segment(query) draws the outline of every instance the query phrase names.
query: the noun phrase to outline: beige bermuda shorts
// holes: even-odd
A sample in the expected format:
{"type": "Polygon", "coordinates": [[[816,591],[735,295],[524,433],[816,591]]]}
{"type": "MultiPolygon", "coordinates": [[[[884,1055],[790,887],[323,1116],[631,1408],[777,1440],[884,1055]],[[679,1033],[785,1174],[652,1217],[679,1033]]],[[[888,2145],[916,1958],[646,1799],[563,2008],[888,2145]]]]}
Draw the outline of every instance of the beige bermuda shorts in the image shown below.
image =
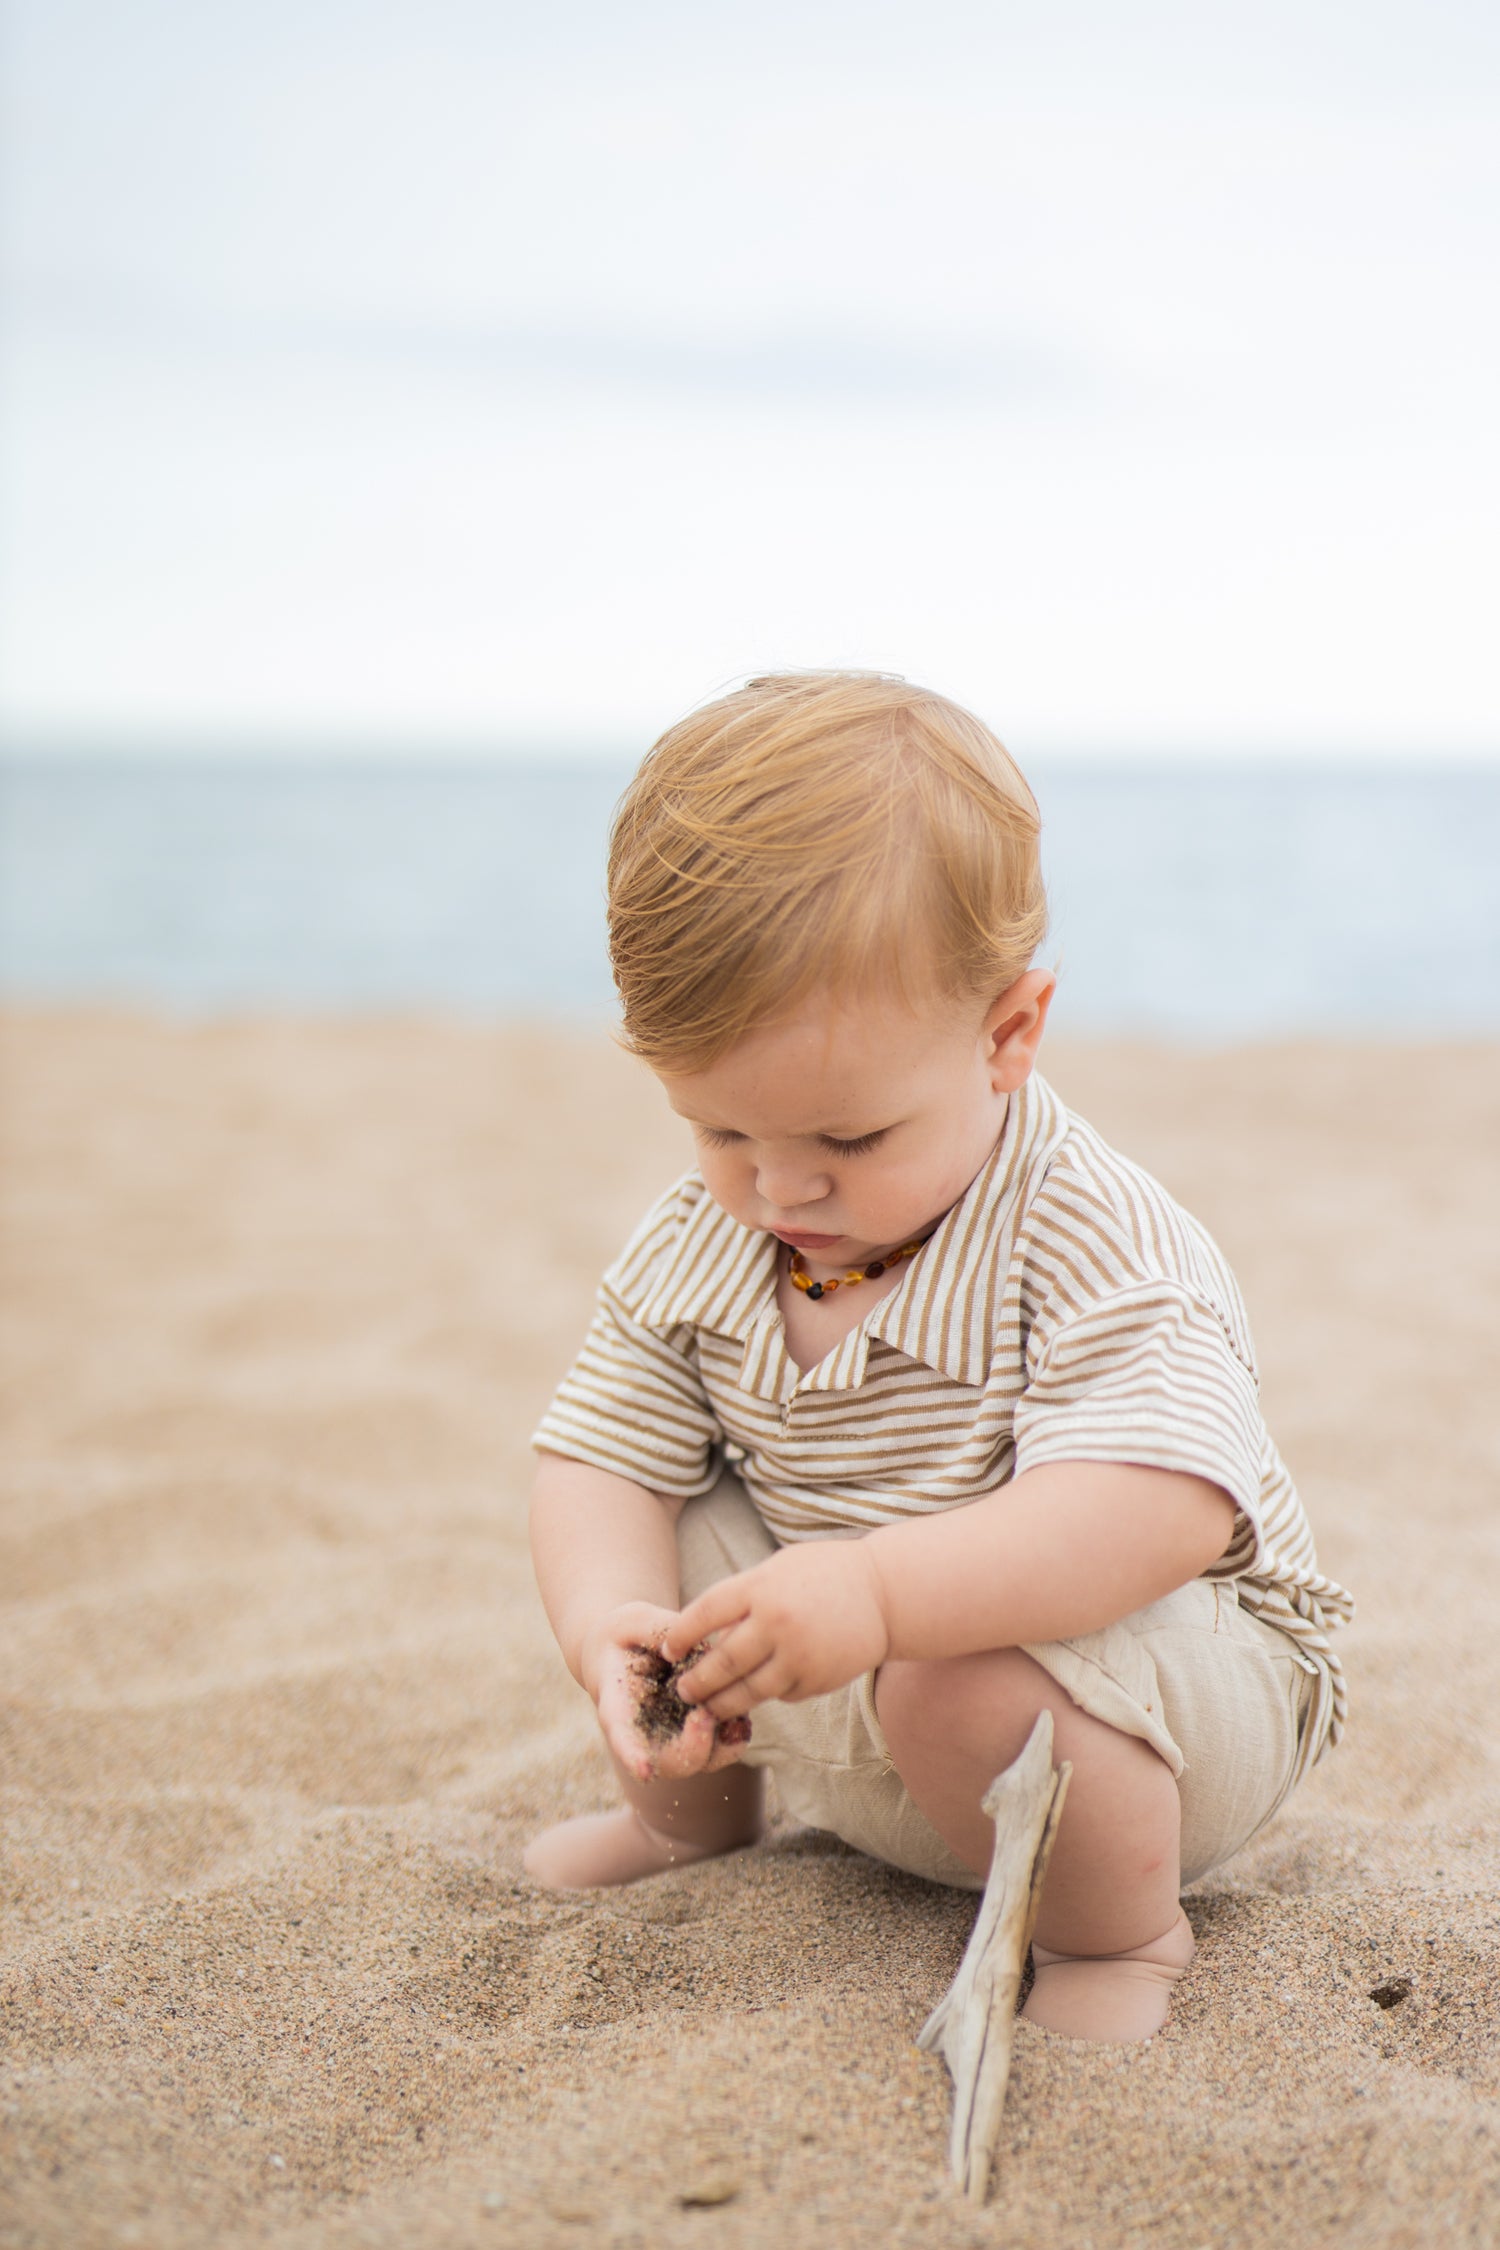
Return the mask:
{"type": "MultiPolygon", "coordinates": [[[[1280,1631],[1241,1608],[1232,1583],[1199,1579],[1117,1623],[1071,1640],[1031,1645],[1025,1649],[1082,1710],[1154,1747],[1177,1777],[1182,1807],[1182,1882],[1190,1884],[1231,1857],[1272,1817],[1317,1746],[1302,1744],[1302,1735],[1318,1706],[1316,1665],[1280,1631]]],[[[756,1707],[745,1763],[771,1769],[784,1810],[797,1819],[908,1872],[955,1887],[979,1889],[982,1881],[956,1858],[911,1800],[891,1759],[876,1709],[873,1672],[834,1693],[793,1704],[771,1701],[756,1707]]],[[[712,1490],[684,1507],[677,1528],[684,1604],[716,1582],[765,1560],[778,1546],[737,1478],[728,1472],[712,1490]]]]}

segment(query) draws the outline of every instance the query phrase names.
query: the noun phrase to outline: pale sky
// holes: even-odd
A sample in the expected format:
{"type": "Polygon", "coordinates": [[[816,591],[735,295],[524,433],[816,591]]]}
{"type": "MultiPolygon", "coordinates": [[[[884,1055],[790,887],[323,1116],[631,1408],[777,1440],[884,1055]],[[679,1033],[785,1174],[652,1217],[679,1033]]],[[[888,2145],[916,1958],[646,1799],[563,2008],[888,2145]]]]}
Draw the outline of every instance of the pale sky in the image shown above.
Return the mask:
{"type": "Polygon", "coordinates": [[[1021,750],[1499,753],[1500,28],[1494,8],[1445,0],[1035,5],[497,0],[11,0],[3,127],[6,330],[0,362],[0,716],[16,745],[86,737],[175,744],[631,745],[731,679],[779,664],[873,664],[928,681],[977,707],[1021,750]]]}

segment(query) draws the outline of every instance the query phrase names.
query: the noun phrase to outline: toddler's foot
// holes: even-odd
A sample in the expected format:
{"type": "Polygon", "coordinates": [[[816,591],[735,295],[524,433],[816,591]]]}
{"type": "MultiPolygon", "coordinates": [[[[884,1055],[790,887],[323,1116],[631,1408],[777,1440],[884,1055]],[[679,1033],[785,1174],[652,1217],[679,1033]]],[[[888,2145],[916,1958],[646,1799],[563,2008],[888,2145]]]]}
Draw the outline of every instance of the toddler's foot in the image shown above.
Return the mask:
{"type": "Polygon", "coordinates": [[[1173,1989],[1192,1962],[1196,1946],[1185,1914],[1179,1909],[1176,1919],[1163,1935],[1129,1951],[1103,1956],[1073,1956],[1032,1945],[1035,1981],[1022,2013],[1026,2019],[1065,2036],[1092,2041],[1127,2042],[1149,2039],[1167,2023],[1173,1989]]]}
{"type": "Polygon", "coordinates": [[[628,1883],[695,1861],[728,1847],[714,1847],[677,1840],[649,1826],[633,1807],[626,1806],[614,1811],[578,1817],[550,1827],[534,1838],[523,1855],[523,1865],[534,1880],[545,1887],[563,1889],[602,1887],[628,1883]]]}

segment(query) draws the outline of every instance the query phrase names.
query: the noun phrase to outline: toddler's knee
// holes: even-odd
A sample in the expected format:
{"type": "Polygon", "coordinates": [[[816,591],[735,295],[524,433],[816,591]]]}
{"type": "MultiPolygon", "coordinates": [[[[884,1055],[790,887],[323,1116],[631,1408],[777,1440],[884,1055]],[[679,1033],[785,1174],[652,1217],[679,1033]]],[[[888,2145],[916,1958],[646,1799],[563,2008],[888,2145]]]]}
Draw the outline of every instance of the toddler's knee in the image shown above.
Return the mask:
{"type": "Polygon", "coordinates": [[[1047,1677],[1017,1648],[933,1660],[893,1659],[878,1669],[875,1685],[876,1710],[895,1762],[901,1764],[901,1749],[939,1740],[949,1752],[961,1747],[969,1735],[977,1735],[986,1747],[993,1741],[997,1720],[1029,1723],[1046,1698],[1047,1677]]]}

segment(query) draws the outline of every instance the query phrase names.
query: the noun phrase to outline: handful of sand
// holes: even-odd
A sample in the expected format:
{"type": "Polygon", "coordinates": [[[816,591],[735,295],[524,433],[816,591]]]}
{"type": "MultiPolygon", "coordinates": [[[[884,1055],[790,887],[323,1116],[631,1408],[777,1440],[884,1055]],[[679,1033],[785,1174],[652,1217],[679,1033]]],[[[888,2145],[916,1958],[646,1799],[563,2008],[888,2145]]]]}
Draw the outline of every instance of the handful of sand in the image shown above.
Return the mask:
{"type": "MultiPolygon", "coordinates": [[[[676,1681],[706,1653],[707,1643],[699,1643],[675,1663],[667,1659],[660,1649],[642,1646],[634,1652],[633,1672],[638,1690],[636,1725],[643,1736],[652,1744],[662,1744],[679,1737],[694,1706],[685,1701],[677,1691],[676,1681]]],[[[722,1746],[739,1746],[751,1740],[752,1725],[747,1715],[717,1722],[717,1742],[722,1746]]]]}

